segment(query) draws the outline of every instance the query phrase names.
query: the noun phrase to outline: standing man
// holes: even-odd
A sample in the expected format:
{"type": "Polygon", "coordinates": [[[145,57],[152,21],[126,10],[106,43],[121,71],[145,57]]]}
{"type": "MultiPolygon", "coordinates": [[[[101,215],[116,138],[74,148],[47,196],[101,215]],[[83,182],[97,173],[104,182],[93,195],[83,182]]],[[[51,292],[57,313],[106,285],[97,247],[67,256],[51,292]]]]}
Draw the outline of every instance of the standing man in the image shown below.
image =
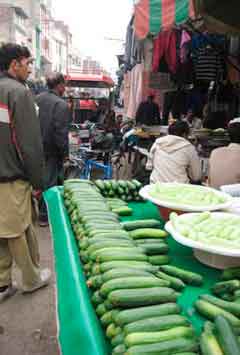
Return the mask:
{"type": "Polygon", "coordinates": [[[43,188],[43,154],[40,129],[33,98],[30,91],[26,88],[25,83],[31,71],[32,58],[28,48],[10,43],[0,46],[0,168],[0,285],[0,302],[17,292],[12,283],[12,266],[14,260],[22,273],[22,288],[24,292],[32,292],[48,284],[50,277],[50,270],[46,269],[41,271],[39,265],[39,255],[38,244],[32,222],[32,188],[37,190],[43,188]]]}
{"type": "Polygon", "coordinates": [[[154,97],[153,95],[149,95],[147,99],[147,101],[142,102],[139,106],[136,115],[136,124],[139,125],[153,126],[154,125],[160,125],[161,121],[160,116],[159,107],[154,101],[154,97]]]}
{"type": "MultiPolygon", "coordinates": [[[[69,128],[71,121],[71,113],[67,103],[62,97],[65,91],[65,80],[63,75],[58,73],[54,73],[47,78],[48,91],[39,95],[36,99],[37,104],[39,108],[39,116],[41,128],[44,152],[45,157],[46,169],[44,183],[46,189],[57,185],[63,181],[63,166],[69,155],[69,149],[68,138],[69,128]]],[[[40,226],[44,227],[48,225],[48,220],[47,209],[43,197],[40,203],[40,220],[39,222],[40,226]]]]}

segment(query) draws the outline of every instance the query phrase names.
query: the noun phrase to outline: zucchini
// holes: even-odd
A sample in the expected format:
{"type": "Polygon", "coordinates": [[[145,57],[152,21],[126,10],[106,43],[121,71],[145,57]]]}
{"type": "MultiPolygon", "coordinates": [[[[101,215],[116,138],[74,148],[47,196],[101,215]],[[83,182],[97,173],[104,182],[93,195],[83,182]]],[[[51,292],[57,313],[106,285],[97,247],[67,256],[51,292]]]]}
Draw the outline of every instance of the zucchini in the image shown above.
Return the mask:
{"type": "Polygon", "coordinates": [[[229,268],[224,270],[222,275],[222,279],[226,281],[234,279],[240,279],[240,267],[236,267],[234,268],[229,268]]]}
{"type": "Polygon", "coordinates": [[[163,265],[165,266],[160,266],[160,270],[170,275],[171,276],[176,277],[180,279],[184,282],[188,284],[193,285],[199,286],[202,285],[203,281],[203,279],[201,275],[185,270],[173,266],[167,265],[163,265]]]}
{"type": "Polygon", "coordinates": [[[155,239],[161,238],[159,239],[167,237],[168,233],[164,231],[159,229],[149,228],[140,228],[142,229],[137,229],[133,231],[130,231],[129,234],[132,239],[150,238],[157,238],[155,239]]]}
{"type": "Polygon", "coordinates": [[[167,245],[166,241],[163,239],[160,241],[157,240],[153,238],[154,239],[150,238],[146,238],[148,239],[138,239],[134,240],[134,243],[138,246],[144,246],[148,244],[157,244],[155,243],[162,245],[167,245]]]}
{"type": "Polygon", "coordinates": [[[230,312],[239,317],[240,315],[240,304],[232,302],[228,302],[220,299],[216,297],[209,295],[201,295],[200,298],[204,300],[230,312]]]}
{"type": "Polygon", "coordinates": [[[135,179],[131,181],[133,185],[134,184],[135,185],[137,190],[140,190],[142,187],[142,183],[135,179]]]}
{"type": "MultiPolygon", "coordinates": [[[[93,270],[93,272],[94,274],[103,273],[109,270],[121,267],[126,267],[126,261],[112,261],[108,262],[105,262],[100,264],[96,264],[93,270]]],[[[152,265],[147,262],[135,261],[131,261],[131,260],[127,262],[127,266],[133,268],[135,268],[139,270],[143,270],[151,272],[156,272],[158,269],[158,267],[152,265]]]]}
{"type": "Polygon", "coordinates": [[[198,342],[194,339],[178,338],[174,340],[170,340],[152,344],[141,345],[137,345],[132,347],[128,349],[125,355],[160,355],[175,355],[180,353],[187,352],[197,351],[198,349],[198,342]]]}
{"type": "Polygon", "coordinates": [[[128,308],[146,305],[152,305],[161,303],[170,302],[176,301],[177,295],[174,290],[164,287],[153,287],[155,288],[150,288],[144,289],[146,288],[130,289],[125,289],[117,290],[112,292],[108,295],[108,299],[114,307],[124,307],[128,308]]]}
{"type": "Polygon", "coordinates": [[[101,275],[95,275],[97,276],[92,276],[87,280],[87,284],[89,288],[98,289],[100,288],[103,282],[101,275]]]}
{"type": "Polygon", "coordinates": [[[146,228],[160,228],[161,226],[161,225],[160,221],[153,219],[148,219],[146,220],[129,221],[123,222],[121,224],[125,230],[130,231],[137,229],[146,228]]]}
{"type": "Polygon", "coordinates": [[[170,287],[171,287],[178,291],[184,289],[186,285],[185,284],[182,280],[179,279],[169,275],[161,271],[159,271],[154,275],[162,279],[170,282],[170,287]]]}
{"type": "Polygon", "coordinates": [[[124,333],[127,335],[131,333],[148,332],[156,332],[170,329],[174,327],[184,326],[183,327],[189,326],[189,321],[184,317],[180,315],[165,315],[167,316],[153,317],[144,319],[131,323],[127,324],[124,328],[124,333]]]}
{"type": "MultiPolygon", "coordinates": [[[[93,231],[89,233],[89,239],[95,239],[93,240],[100,239],[109,239],[126,240],[131,241],[131,240],[127,234],[123,233],[121,232],[123,231],[118,231],[114,232],[109,230],[108,231],[104,230],[93,231]]],[[[89,243],[91,243],[90,240],[89,243]]]]}
{"type": "Polygon", "coordinates": [[[107,300],[105,300],[104,303],[104,305],[107,311],[111,311],[113,308],[112,304],[107,300]]]}
{"type": "Polygon", "coordinates": [[[231,326],[225,317],[221,316],[218,316],[215,320],[215,324],[217,337],[220,344],[223,350],[224,355],[240,355],[240,344],[231,326]]]}
{"type": "Polygon", "coordinates": [[[102,282],[106,282],[110,280],[117,279],[124,277],[135,276],[153,276],[153,274],[147,271],[141,270],[141,269],[139,270],[135,268],[130,268],[127,267],[123,268],[118,268],[110,270],[101,275],[102,282]]]}
{"type": "Polygon", "coordinates": [[[179,314],[180,312],[180,307],[175,303],[165,303],[165,304],[143,307],[134,308],[127,310],[123,310],[118,313],[114,318],[114,320],[119,326],[123,326],[129,323],[136,322],[136,321],[144,319],[153,317],[164,316],[174,314],[179,314]]]}
{"type": "Polygon", "coordinates": [[[236,327],[240,326],[240,320],[235,316],[231,313],[224,310],[223,309],[208,302],[207,301],[199,300],[200,301],[196,301],[195,306],[198,312],[203,316],[210,320],[214,320],[217,316],[221,315],[225,317],[232,325],[232,326],[236,327]]]}
{"type": "Polygon", "coordinates": [[[230,281],[225,281],[216,283],[212,288],[212,292],[217,295],[220,295],[226,293],[233,292],[236,290],[240,289],[240,280],[228,280],[230,281]]]}
{"type": "Polygon", "coordinates": [[[167,244],[165,243],[156,243],[155,241],[155,244],[150,244],[150,243],[143,246],[144,245],[138,245],[138,247],[141,247],[146,255],[152,256],[157,255],[166,254],[168,252],[169,248],[167,244]]]}
{"type": "Polygon", "coordinates": [[[134,276],[121,278],[110,280],[104,283],[100,289],[100,293],[103,297],[107,297],[109,293],[110,293],[115,290],[128,289],[146,288],[157,287],[165,287],[169,286],[169,282],[164,280],[161,280],[153,276],[149,275],[150,276],[134,276]]]}
{"type": "Polygon", "coordinates": [[[213,332],[208,329],[203,332],[200,337],[200,346],[202,354],[203,355],[225,355],[223,352],[217,339],[213,333],[213,332]]]}
{"type": "Polygon", "coordinates": [[[164,341],[171,340],[175,340],[176,338],[183,337],[187,338],[194,337],[194,332],[192,328],[190,327],[186,327],[182,326],[176,327],[173,325],[172,327],[166,330],[158,331],[153,331],[155,330],[148,332],[135,332],[130,334],[126,336],[125,341],[126,348],[127,347],[131,347],[136,345],[151,344],[164,341]]]}
{"type": "Polygon", "coordinates": [[[149,256],[148,261],[153,265],[164,265],[168,263],[169,263],[170,259],[168,256],[164,255],[157,255],[153,256],[149,256]]]}

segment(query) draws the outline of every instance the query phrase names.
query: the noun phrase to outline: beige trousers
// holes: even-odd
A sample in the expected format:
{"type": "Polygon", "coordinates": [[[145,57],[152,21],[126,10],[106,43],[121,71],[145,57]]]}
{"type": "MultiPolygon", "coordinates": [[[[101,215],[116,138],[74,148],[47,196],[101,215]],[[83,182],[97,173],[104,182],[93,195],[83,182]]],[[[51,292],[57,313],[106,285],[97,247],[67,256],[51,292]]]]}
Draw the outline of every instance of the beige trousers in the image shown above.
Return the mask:
{"type": "Polygon", "coordinates": [[[6,286],[11,284],[12,276],[12,267],[14,260],[21,272],[22,276],[22,282],[23,290],[27,290],[30,289],[37,284],[40,280],[40,274],[39,263],[40,259],[39,254],[39,248],[34,228],[31,224],[21,236],[14,238],[0,238],[0,287],[6,286]]]}

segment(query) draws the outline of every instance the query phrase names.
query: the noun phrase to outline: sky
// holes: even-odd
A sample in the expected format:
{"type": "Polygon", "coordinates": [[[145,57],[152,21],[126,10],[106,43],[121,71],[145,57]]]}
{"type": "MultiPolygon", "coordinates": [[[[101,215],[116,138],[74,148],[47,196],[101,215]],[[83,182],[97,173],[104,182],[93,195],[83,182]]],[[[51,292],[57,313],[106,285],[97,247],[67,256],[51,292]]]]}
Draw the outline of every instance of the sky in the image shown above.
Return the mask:
{"type": "Polygon", "coordinates": [[[127,26],[130,20],[133,9],[134,0],[68,0],[64,1],[60,0],[55,0],[53,3],[53,13],[56,18],[63,21],[70,26],[70,31],[72,32],[75,46],[86,56],[91,56],[95,59],[100,61],[105,69],[113,73],[117,70],[117,62],[116,55],[123,53],[124,49],[123,45],[125,40],[127,26]],[[118,39],[123,41],[108,40],[109,38],[118,39]]]}

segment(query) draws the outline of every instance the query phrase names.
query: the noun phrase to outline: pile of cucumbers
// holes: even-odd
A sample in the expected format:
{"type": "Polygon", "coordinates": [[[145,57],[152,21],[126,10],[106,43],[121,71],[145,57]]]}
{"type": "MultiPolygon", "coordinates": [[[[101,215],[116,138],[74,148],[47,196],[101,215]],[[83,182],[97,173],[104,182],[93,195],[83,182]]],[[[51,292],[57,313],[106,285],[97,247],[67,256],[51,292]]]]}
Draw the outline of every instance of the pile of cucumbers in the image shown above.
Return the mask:
{"type": "Polygon", "coordinates": [[[92,291],[91,299],[99,318],[112,345],[112,354],[138,355],[145,354],[174,355],[194,355],[199,354],[199,341],[191,325],[185,316],[181,315],[181,311],[176,302],[180,292],[188,284],[197,285],[201,284],[203,278],[199,275],[168,265],[168,246],[166,242],[166,232],[160,229],[160,221],[152,220],[145,220],[119,223],[117,214],[110,210],[109,204],[92,182],[77,180],[65,181],[64,188],[64,194],[65,202],[78,243],[80,252],[80,257],[83,264],[88,286],[92,291]]]}
{"type": "Polygon", "coordinates": [[[207,320],[204,331],[201,336],[200,342],[201,346],[202,355],[240,355],[240,274],[240,268],[225,269],[222,275],[222,280],[214,285],[211,290],[213,295],[205,294],[201,295],[199,299],[196,301],[195,306],[196,310],[207,320]]]}
{"type": "Polygon", "coordinates": [[[142,188],[142,184],[137,180],[130,180],[132,181],[124,180],[97,180],[96,179],[95,184],[101,194],[105,197],[115,198],[119,198],[123,200],[128,202],[133,201],[142,201],[142,199],[139,194],[139,190],[142,188]]]}

